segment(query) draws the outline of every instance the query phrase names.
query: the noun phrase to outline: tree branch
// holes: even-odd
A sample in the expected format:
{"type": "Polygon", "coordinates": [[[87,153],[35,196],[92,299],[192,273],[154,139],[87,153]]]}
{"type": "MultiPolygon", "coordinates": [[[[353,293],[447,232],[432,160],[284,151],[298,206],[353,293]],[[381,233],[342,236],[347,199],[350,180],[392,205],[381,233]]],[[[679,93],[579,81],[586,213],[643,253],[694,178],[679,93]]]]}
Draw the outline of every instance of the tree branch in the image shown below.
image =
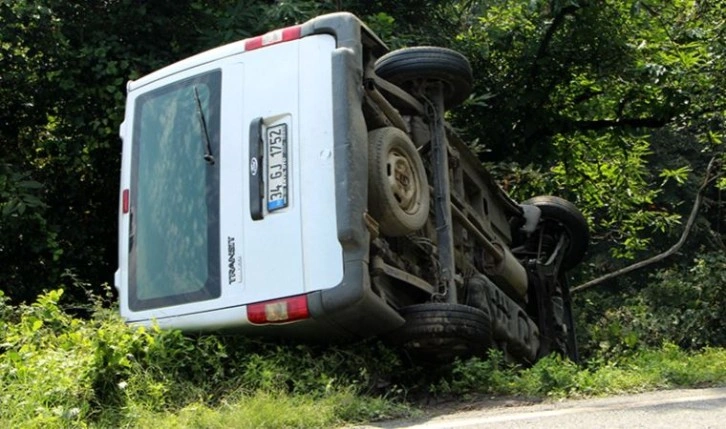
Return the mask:
{"type": "Polygon", "coordinates": [[[693,226],[703,200],[703,194],[708,185],[718,178],[719,174],[711,175],[716,166],[716,156],[713,156],[709,162],[703,182],[698,191],[689,217],[679,240],[670,248],[662,253],[647,259],[630,265],[623,268],[594,279],[571,289],[571,293],[591,287],[616,277],[626,274],[667,258],[677,252],[684,244],[693,226]]]}
{"type": "Polygon", "coordinates": [[[585,88],[587,89],[581,94],[573,98],[573,104],[579,104],[590,100],[600,95],[604,94],[604,90],[593,90],[589,88],[585,88]]]}
{"type": "Polygon", "coordinates": [[[661,118],[650,117],[646,118],[633,118],[609,119],[582,121],[568,121],[563,124],[563,130],[599,130],[614,127],[641,128],[659,128],[665,126],[670,120],[670,118],[661,118]]]}
{"type": "Polygon", "coordinates": [[[532,62],[532,66],[530,70],[530,80],[534,81],[538,75],[539,69],[539,62],[547,53],[550,44],[556,32],[565,23],[565,18],[569,15],[573,15],[581,7],[572,5],[562,8],[553,19],[546,31],[535,56],[532,62]]]}
{"type": "Polygon", "coordinates": [[[544,139],[551,137],[559,133],[570,133],[574,131],[597,131],[609,128],[660,128],[668,124],[672,118],[634,118],[591,120],[578,121],[560,118],[556,118],[550,123],[539,127],[527,133],[524,138],[524,143],[525,147],[533,147],[544,139]]]}

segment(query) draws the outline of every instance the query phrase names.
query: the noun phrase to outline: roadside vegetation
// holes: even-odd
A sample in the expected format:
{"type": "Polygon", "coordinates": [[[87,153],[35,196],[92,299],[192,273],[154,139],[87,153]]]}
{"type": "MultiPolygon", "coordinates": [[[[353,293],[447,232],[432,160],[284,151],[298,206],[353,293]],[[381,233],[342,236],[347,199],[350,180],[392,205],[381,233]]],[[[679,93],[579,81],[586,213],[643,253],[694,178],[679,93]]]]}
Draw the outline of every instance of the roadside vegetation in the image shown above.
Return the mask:
{"type": "Polygon", "coordinates": [[[523,369],[502,364],[501,356],[496,353],[484,360],[473,358],[455,365],[450,375],[430,387],[435,392],[463,395],[475,393],[486,393],[498,395],[513,395],[540,398],[573,398],[640,392],[661,389],[718,386],[726,384],[726,351],[722,348],[708,348],[695,352],[688,352],[672,344],[665,344],[660,348],[644,349],[629,355],[609,360],[597,358],[579,365],[555,355],[544,358],[532,367],[523,369]]]}
{"type": "Polygon", "coordinates": [[[129,327],[113,312],[96,307],[90,317],[73,317],[58,304],[63,290],[54,290],[41,296],[32,305],[15,307],[0,303],[0,427],[56,427],[229,427],[232,421],[236,427],[330,427],[348,421],[366,420],[405,412],[407,405],[387,399],[381,383],[397,370],[403,370],[400,361],[392,352],[375,343],[343,348],[329,348],[261,341],[237,337],[206,336],[188,337],[179,332],[129,327]]]}
{"type": "Polygon", "coordinates": [[[618,353],[604,347],[580,365],[553,355],[527,368],[505,363],[500,353],[493,352],[487,359],[474,358],[445,366],[420,366],[409,361],[407,357],[375,341],[331,347],[209,335],[192,337],[173,331],[129,327],[97,300],[88,317],[75,317],[61,304],[62,290],[46,292],[34,304],[12,307],[3,299],[0,310],[0,427],[34,428],[95,427],[186,428],[244,427],[267,428],[328,428],[346,424],[413,415],[424,410],[429,402],[454,397],[464,400],[479,394],[553,398],[601,395],[679,387],[726,385],[726,349],[707,347],[691,352],[667,341],[658,347],[648,347],[637,341],[618,353]]]}

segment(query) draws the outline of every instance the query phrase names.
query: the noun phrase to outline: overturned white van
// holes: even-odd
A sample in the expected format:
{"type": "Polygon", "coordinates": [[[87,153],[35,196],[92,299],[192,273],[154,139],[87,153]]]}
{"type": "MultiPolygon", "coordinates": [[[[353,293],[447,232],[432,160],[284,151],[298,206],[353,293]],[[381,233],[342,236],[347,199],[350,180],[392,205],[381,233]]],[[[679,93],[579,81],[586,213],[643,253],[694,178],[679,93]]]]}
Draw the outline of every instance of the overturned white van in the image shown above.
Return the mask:
{"type": "Polygon", "coordinates": [[[119,267],[115,276],[122,316],[130,323],[152,324],[189,331],[219,331],[325,339],[383,336],[425,358],[448,359],[498,348],[514,359],[530,362],[554,350],[575,358],[577,353],[565,271],[581,261],[589,239],[586,221],[572,203],[546,195],[517,204],[500,189],[476,157],[446,124],[442,114],[468,98],[473,76],[467,59],[454,51],[430,46],[391,51],[352,14],[336,13],[208,51],[169,66],[128,84],[127,110],[119,131],[123,141],[119,226],[119,267]]]}

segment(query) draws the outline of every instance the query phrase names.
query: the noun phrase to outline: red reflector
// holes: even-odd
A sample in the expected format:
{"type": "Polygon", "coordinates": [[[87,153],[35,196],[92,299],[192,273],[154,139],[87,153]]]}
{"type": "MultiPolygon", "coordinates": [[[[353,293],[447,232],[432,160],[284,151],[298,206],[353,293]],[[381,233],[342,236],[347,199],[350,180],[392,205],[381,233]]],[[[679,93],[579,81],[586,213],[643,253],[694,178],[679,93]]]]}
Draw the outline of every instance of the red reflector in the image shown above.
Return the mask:
{"type": "Polygon", "coordinates": [[[249,51],[263,47],[300,38],[301,30],[301,26],[294,26],[272,31],[261,36],[258,36],[250,39],[245,42],[245,50],[249,51]]]}
{"type": "Polygon", "coordinates": [[[124,189],[122,195],[122,208],[123,214],[127,214],[129,211],[129,189],[124,189]]]}
{"type": "Polygon", "coordinates": [[[285,323],[308,318],[309,314],[306,294],[287,298],[256,303],[247,306],[247,316],[249,321],[254,324],[285,323]]]}

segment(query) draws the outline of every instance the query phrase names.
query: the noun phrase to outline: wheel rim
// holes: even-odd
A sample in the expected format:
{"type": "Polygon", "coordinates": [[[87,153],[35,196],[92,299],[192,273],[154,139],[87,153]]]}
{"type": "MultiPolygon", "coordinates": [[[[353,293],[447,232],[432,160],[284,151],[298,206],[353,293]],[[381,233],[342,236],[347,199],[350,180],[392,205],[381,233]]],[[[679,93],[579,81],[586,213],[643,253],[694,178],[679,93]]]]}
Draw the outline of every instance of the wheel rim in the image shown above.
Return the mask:
{"type": "Polygon", "coordinates": [[[396,150],[392,150],[388,153],[387,160],[387,176],[390,189],[400,208],[407,213],[414,213],[418,207],[418,200],[420,184],[418,183],[418,179],[410,159],[404,154],[396,150]]]}

